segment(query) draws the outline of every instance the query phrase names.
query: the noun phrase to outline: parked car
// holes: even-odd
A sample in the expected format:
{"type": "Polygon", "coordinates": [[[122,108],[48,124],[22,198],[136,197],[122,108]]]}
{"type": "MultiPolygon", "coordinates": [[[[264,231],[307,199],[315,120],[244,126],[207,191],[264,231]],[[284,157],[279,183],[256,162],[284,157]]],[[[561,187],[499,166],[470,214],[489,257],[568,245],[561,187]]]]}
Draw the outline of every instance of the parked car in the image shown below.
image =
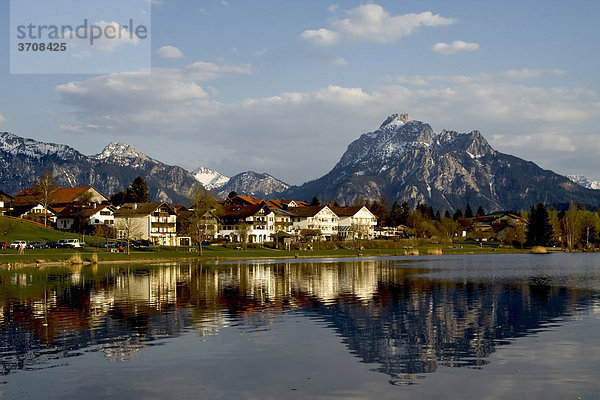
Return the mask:
{"type": "Polygon", "coordinates": [[[21,245],[26,246],[26,241],[20,240],[15,240],[10,244],[10,248],[13,249],[18,249],[21,245]]]}
{"type": "Polygon", "coordinates": [[[44,246],[43,245],[41,242],[35,241],[33,241],[28,244],[27,244],[26,248],[31,249],[40,249],[44,246]]]}
{"type": "Polygon", "coordinates": [[[103,248],[115,248],[116,246],[117,245],[113,242],[106,242],[108,243],[103,243],[98,247],[103,248]]]}
{"type": "Polygon", "coordinates": [[[63,239],[59,240],[60,247],[65,248],[80,248],[82,247],[80,243],[79,239],[63,239]],[[62,240],[62,244],[61,242],[62,240]]]}
{"type": "Polygon", "coordinates": [[[4,242],[0,242],[0,249],[4,249],[8,248],[8,245],[4,242]]]}
{"type": "Polygon", "coordinates": [[[43,248],[58,248],[59,246],[58,242],[51,241],[49,242],[44,243],[43,248]]]}

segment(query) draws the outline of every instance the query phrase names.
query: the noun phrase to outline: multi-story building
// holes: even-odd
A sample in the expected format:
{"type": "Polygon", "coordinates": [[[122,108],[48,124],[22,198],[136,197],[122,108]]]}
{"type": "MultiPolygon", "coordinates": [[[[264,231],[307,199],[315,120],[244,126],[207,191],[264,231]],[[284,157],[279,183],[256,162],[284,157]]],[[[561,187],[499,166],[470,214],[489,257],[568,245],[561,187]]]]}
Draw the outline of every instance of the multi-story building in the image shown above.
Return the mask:
{"type": "Polygon", "coordinates": [[[338,225],[339,217],[327,206],[306,206],[302,207],[291,207],[286,210],[291,214],[292,226],[292,231],[295,235],[302,236],[316,236],[321,239],[330,240],[335,239],[338,234],[338,225]]]}
{"type": "Polygon", "coordinates": [[[122,205],[114,214],[114,225],[117,231],[117,236],[122,239],[136,239],[147,240],[157,245],[170,246],[177,246],[177,214],[170,206],[165,203],[159,202],[150,202],[148,203],[127,203],[122,205]]]}

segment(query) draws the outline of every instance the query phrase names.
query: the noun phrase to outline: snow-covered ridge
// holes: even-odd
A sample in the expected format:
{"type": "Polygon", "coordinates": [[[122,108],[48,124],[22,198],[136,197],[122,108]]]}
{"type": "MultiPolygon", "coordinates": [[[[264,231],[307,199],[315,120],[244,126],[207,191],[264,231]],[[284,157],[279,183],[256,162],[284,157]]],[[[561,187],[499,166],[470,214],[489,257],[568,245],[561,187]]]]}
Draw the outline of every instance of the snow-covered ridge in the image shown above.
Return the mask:
{"type": "Polygon", "coordinates": [[[210,190],[214,189],[218,189],[222,187],[229,182],[230,178],[216,171],[206,167],[202,166],[191,172],[195,179],[203,185],[206,189],[210,190]]]}
{"type": "Polygon", "coordinates": [[[66,145],[39,142],[32,139],[20,137],[7,132],[0,132],[0,150],[13,155],[24,155],[30,157],[39,159],[45,156],[56,156],[62,159],[68,159],[80,155],[77,151],[66,145]]]}
{"type": "Polygon", "coordinates": [[[142,163],[147,162],[160,163],[160,162],[149,157],[129,144],[120,142],[111,142],[105,147],[101,153],[93,156],[91,158],[101,161],[113,162],[122,165],[128,165],[134,167],[141,166],[142,163]]]}
{"type": "Polygon", "coordinates": [[[583,187],[590,189],[594,189],[599,190],[600,188],[600,181],[594,181],[590,180],[584,176],[582,175],[566,175],[567,178],[583,187]]]}

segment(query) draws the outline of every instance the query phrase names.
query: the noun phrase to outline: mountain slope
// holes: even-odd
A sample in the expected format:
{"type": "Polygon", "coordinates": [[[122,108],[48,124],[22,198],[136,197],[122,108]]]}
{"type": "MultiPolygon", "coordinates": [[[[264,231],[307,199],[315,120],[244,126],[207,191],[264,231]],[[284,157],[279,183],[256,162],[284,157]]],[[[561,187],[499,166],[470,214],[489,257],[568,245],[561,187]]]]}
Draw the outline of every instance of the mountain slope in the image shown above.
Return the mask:
{"type": "Polygon", "coordinates": [[[217,190],[217,196],[221,198],[226,198],[231,191],[234,191],[241,195],[247,195],[260,198],[271,197],[288,189],[290,186],[283,182],[266,173],[260,174],[252,171],[248,171],[236,175],[230,178],[228,182],[217,190]]]}
{"type": "Polygon", "coordinates": [[[31,139],[27,139],[5,132],[0,134],[0,188],[7,193],[14,193],[31,186],[33,181],[41,176],[44,171],[51,171],[61,187],[92,185],[108,196],[127,187],[139,175],[146,179],[152,199],[176,203],[186,202],[192,187],[198,183],[193,176],[181,167],[166,165],[143,154],[133,147],[123,143],[110,143],[99,155],[87,156],[66,145],[38,142],[31,139]]]}
{"type": "Polygon", "coordinates": [[[549,204],[567,203],[572,201],[596,206],[600,204],[600,192],[583,188],[565,177],[541,168],[535,164],[494,150],[479,131],[464,133],[445,130],[436,135],[429,124],[411,120],[407,114],[393,114],[376,131],[365,133],[349,145],[347,150],[333,169],[323,177],[287,191],[284,196],[302,199],[310,199],[315,196],[322,200],[335,200],[343,204],[350,204],[359,200],[377,200],[385,196],[391,200],[408,201],[413,207],[418,203],[427,203],[440,210],[452,210],[465,207],[466,203],[476,206],[482,205],[486,210],[527,209],[533,203],[541,202],[549,204]]]}

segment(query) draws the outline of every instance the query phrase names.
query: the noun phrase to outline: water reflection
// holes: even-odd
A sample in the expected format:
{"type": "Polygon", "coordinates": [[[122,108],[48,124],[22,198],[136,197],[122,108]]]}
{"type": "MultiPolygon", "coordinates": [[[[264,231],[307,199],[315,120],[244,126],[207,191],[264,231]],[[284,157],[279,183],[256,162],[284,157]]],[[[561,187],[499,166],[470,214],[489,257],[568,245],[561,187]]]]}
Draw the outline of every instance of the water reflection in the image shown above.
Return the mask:
{"type": "MultiPolygon", "coordinates": [[[[60,360],[90,351],[102,352],[110,361],[126,361],[136,357],[146,346],[159,345],[165,340],[191,329],[201,335],[217,335],[226,327],[243,330],[264,331],[290,313],[323,321],[340,336],[350,352],[377,371],[387,374],[394,385],[412,383],[418,374],[434,372],[440,365],[479,368],[498,346],[583,310],[598,309],[598,291],[569,284],[563,279],[552,279],[565,274],[561,264],[545,266],[542,273],[526,263],[510,272],[499,272],[507,259],[497,257],[494,272],[502,276],[489,276],[489,265],[465,268],[464,264],[436,260],[409,264],[398,260],[335,262],[306,262],[209,265],[183,264],[141,267],[111,267],[6,271],[0,272],[0,360],[1,374],[60,365],[60,360]]],[[[597,271],[583,268],[586,279],[599,280],[597,271]]],[[[570,272],[571,281],[577,277],[577,272],[570,272]]]]}

